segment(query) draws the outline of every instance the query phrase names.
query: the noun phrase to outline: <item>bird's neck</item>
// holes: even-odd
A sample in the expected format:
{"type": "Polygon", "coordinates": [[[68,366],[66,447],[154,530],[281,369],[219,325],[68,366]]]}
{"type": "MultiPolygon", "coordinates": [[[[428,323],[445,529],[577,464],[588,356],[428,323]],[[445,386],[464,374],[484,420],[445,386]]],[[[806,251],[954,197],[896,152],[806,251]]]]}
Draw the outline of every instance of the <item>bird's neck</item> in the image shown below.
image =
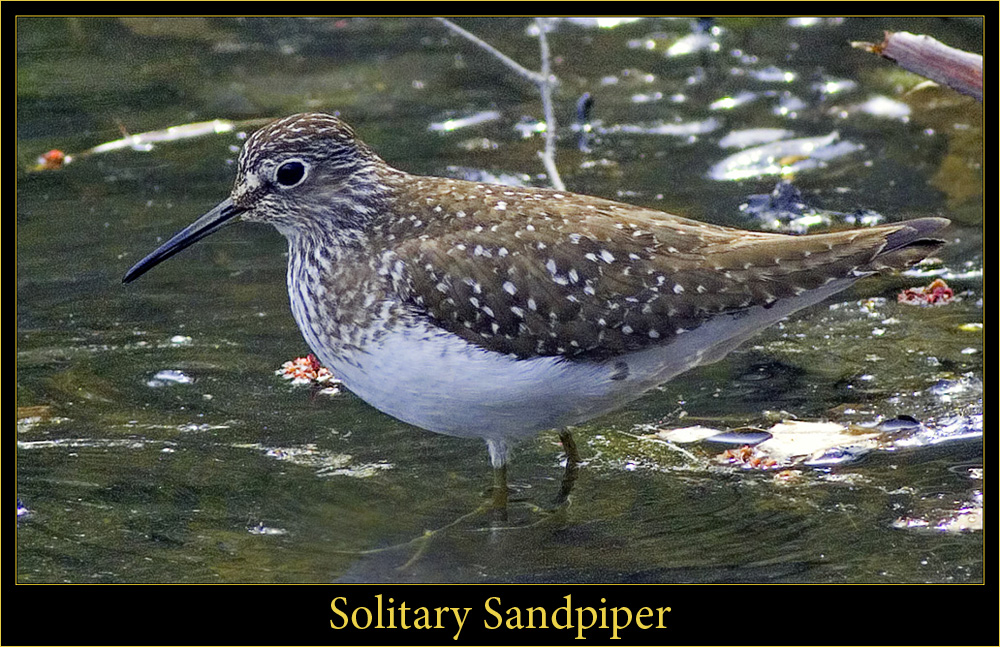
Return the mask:
{"type": "Polygon", "coordinates": [[[289,252],[287,282],[293,316],[313,351],[328,365],[333,365],[334,361],[359,355],[369,343],[377,340],[383,329],[399,316],[402,306],[396,297],[391,274],[385,269],[388,259],[383,259],[384,254],[372,253],[369,234],[355,231],[350,239],[312,236],[304,234],[289,237],[289,252]]]}

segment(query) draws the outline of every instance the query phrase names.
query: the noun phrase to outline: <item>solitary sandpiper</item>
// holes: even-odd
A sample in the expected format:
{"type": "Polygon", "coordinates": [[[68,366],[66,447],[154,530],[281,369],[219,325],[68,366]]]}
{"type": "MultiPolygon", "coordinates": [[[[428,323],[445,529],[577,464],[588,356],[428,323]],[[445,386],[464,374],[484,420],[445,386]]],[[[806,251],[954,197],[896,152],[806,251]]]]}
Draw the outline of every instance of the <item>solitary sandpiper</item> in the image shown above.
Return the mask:
{"type": "MultiPolygon", "coordinates": [[[[493,466],[503,474],[512,443],[542,430],[564,428],[610,411],[695,366],[716,361],[763,328],[847,288],[857,279],[880,271],[903,269],[937,250],[944,242],[927,236],[949,224],[943,218],[922,218],[890,225],[803,236],[746,231],[702,223],[646,208],[553,189],[514,187],[414,175],[389,167],[339,117],[311,112],[279,119],[252,134],[241,151],[235,184],[229,197],[131,268],[122,280],[131,282],[157,264],[235,220],[272,223],[289,242],[287,281],[293,315],[310,348],[355,394],[385,413],[429,431],[486,440],[493,466]]],[[[561,435],[573,460],[571,438],[565,431],[561,435]]]]}

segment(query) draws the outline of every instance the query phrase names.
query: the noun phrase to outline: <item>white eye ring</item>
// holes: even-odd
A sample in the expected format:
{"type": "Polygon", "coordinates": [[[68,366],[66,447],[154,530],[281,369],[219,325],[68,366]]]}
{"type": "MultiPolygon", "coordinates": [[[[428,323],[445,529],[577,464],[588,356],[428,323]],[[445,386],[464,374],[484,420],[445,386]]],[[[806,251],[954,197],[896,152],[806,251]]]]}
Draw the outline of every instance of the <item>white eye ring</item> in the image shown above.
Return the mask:
{"type": "Polygon", "coordinates": [[[300,158],[291,158],[284,161],[274,169],[274,181],[276,185],[283,189],[292,188],[299,185],[308,177],[310,165],[300,158]]]}

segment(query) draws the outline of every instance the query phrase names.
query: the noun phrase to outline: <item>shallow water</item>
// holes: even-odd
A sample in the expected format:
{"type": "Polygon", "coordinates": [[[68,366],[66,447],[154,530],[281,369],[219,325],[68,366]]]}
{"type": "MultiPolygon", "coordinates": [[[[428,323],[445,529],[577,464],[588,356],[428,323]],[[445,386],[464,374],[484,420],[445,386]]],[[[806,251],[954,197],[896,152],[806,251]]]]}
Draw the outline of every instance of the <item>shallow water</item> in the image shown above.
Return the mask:
{"type": "MultiPolygon", "coordinates": [[[[810,206],[843,215],[867,208],[886,221],[941,214],[954,220],[939,260],[907,275],[872,279],[763,333],[723,361],[691,372],[616,413],[583,425],[575,433],[585,459],[567,507],[550,503],[561,486],[560,448],[554,431],[518,447],[509,473],[514,489],[509,521],[499,524],[478,511],[491,481],[483,444],[425,433],[378,413],[350,394],[322,395],[274,375],[283,362],[309,352],[290,316],[284,285],[285,243],[273,229],[250,226],[228,228],[127,287],[119,282],[130,265],[227,195],[245,123],[305,110],[339,111],[389,163],[412,172],[546,185],[533,126],[542,116],[536,92],[492,58],[425,19],[49,19],[18,21],[17,392],[18,580],[24,582],[976,582],[983,579],[982,503],[982,105],[944,89],[911,89],[920,82],[884,61],[848,47],[848,41],[878,39],[886,28],[930,34],[956,47],[982,52],[982,25],[965,19],[725,19],[697,24],[689,19],[650,19],[608,27],[585,21],[559,21],[549,35],[555,61],[560,170],[569,189],[746,228],[763,226],[739,206],[790,178],[810,206]],[[657,430],[701,425],[720,430],[769,427],[783,417],[870,426],[903,415],[925,423],[895,434],[855,461],[766,471],[718,461],[719,445],[670,443],[650,436],[657,430]],[[132,134],[216,119],[236,121],[237,130],[84,156],[88,148],[132,134]],[[947,305],[923,308],[896,303],[896,294],[943,276],[958,297],[947,305]],[[579,150],[574,104],[585,91],[594,99],[588,152],[579,150]],[[35,157],[55,147],[76,157],[60,171],[34,171],[35,157]],[[755,162],[745,151],[777,143],[779,164],[755,162]]],[[[537,39],[524,19],[478,19],[460,23],[531,68],[537,64],[537,39]]]]}

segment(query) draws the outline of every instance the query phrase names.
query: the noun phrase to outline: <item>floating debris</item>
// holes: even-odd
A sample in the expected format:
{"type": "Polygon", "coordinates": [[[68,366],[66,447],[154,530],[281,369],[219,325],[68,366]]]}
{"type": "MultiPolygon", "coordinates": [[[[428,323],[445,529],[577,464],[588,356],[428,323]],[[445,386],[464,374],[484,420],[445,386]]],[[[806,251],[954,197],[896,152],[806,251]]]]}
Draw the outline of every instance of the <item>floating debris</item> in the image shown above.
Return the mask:
{"type": "MultiPolygon", "coordinates": [[[[561,20],[579,27],[590,28],[611,29],[619,26],[633,23],[645,19],[640,17],[568,17],[561,20]]],[[[560,19],[549,19],[554,22],[560,19]]],[[[537,26],[533,22],[532,27],[537,26]]]]}
{"type": "Polygon", "coordinates": [[[749,91],[744,91],[732,96],[723,97],[709,104],[708,110],[728,110],[750,102],[758,98],[759,94],[749,91]]]}
{"type": "Polygon", "coordinates": [[[57,416],[53,415],[52,407],[48,405],[37,405],[35,406],[17,407],[17,434],[29,432],[40,424],[60,424],[69,421],[69,418],[57,416]]]}
{"type": "Polygon", "coordinates": [[[796,17],[787,19],[787,23],[790,27],[805,28],[820,26],[839,26],[844,22],[844,18],[840,17],[796,17]]]}
{"type": "Polygon", "coordinates": [[[795,469],[785,469],[776,473],[774,476],[777,483],[786,484],[794,483],[802,480],[803,474],[801,470],[795,469]]]}
{"type": "Polygon", "coordinates": [[[866,447],[859,446],[837,447],[830,448],[824,451],[815,453],[802,463],[808,466],[820,468],[829,467],[857,462],[862,457],[875,449],[875,445],[866,447]]]}
{"type": "Polygon", "coordinates": [[[704,442],[729,445],[746,446],[754,446],[772,438],[772,434],[768,432],[760,430],[755,430],[743,431],[735,430],[711,436],[704,439],[704,442]]]}
{"type": "Polygon", "coordinates": [[[235,123],[227,120],[214,120],[205,122],[198,122],[169,127],[162,130],[150,131],[128,136],[99,145],[87,150],[83,154],[96,154],[119,150],[129,149],[141,151],[148,151],[153,149],[155,143],[175,141],[208,135],[225,133],[234,131],[237,127],[235,123]]]}
{"type": "Polygon", "coordinates": [[[877,447],[878,432],[849,427],[833,422],[784,421],[775,425],[768,430],[775,437],[758,445],[756,449],[780,462],[789,463],[804,461],[808,464],[812,460],[823,462],[824,458],[832,455],[860,457],[862,450],[868,451],[877,447]]]}
{"type": "Polygon", "coordinates": [[[780,181],[769,194],[755,194],[748,197],[746,202],[740,205],[740,210],[758,220],[764,229],[780,231],[790,230],[801,233],[813,226],[820,225],[828,226],[831,222],[829,217],[814,210],[806,204],[798,188],[787,181],[780,181]]]}
{"type": "Polygon", "coordinates": [[[709,118],[701,121],[660,123],[654,125],[646,126],[631,124],[622,124],[613,126],[600,130],[601,134],[614,134],[620,132],[630,134],[677,136],[686,137],[691,137],[712,132],[720,127],[720,122],[714,118],[709,118]]]}
{"type": "Polygon", "coordinates": [[[938,278],[927,286],[907,289],[900,293],[897,297],[898,302],[909,305],[930,306],[946,305],[954,300],[954,292],[943,279],[938,278]]]}
{"type": "Polygon", "coordinates": [[[863,103],[859,104],[848,109],[849,113],[857,112],[873,116],[899,120],[904,122],[908,120],[911,113],[911,109],[909,105],[899,101],[880,95],[871,98],[863,103]]]}
{"type": "Polygon", "coordinates": [[[176,427],[177,431],[184,433],[201,433],[224,429],[229,429],[230,425],[223,425],[204,423],[198,423],[190,422],[179,425],[176,427]]]}
{"type": "Polygon", "coordinates": [[[255,535],[284,535],[289,534],[287,530],[279,528],[274,528],[266,526],[262,521],[256,525],[248,528],[248,533],[255,535]]]}
{"type": "Polygon", "coordinates": [[[679,446],[700,443],[705,450],[718,443],[736,445],[714,456],[715,461],[744,468],[765,470],[778,469],[788,471],[801,466],[823,470],[856,463],[871,453],[915,449],[949,442],[982,442],[982,414],[940,420],[929,426],[905,414],[878,423],[846,425],[834,422],[782,421],[765,430],[748,428],[726,431],[700,426],[656,430],[643,438],[664,442],[697,463],[702,461],[697,450],[692,452],[679,446]]]}
{"type": "Polygon", "coordinates": [[[826,467],[854,462],[868,452],[878,448],[877,440],[881,434],[868,429],[846,427],[837,423],[821,422],[783,421],[767,429],[734,430],[726,432],[699,426],[659,431],[648,437],[680,444],[698,442],[737,445],[717,455],[716,460],[723,463],[738,465],[747,469],[784,469],[800,463],[812,467],[826,467]]]}
{"type": "Polygon", "coordinates": [[[746,445],[736,449],[727,449],[717,457],[720,462],[732,464],[737,464],[749,469],[758,469],[765,470],[778,468],[778,462],[774,459],[757,450],[753,447],[746,445]]]}
{"type": "Polygon", "coordinates": [[[907,432],[920,429],[923,423],[909,415],[901,415],[883,422],[878,426],[881,430],[888,433],[907,432]]]}
{"type": "Polygon", "coordinates": [[[176,444],[171,441],[161,441],[131,438],[122,439],[80,438],[60,438],[54,439],[27,441],[17,441],[18,450],[61,449],[110,449],[121,448],[133,450],[141,450],[158,446],[171,446],[176,444]]]}
{"type": "Polygon", "coordinates": [[[534,135],[544,133],[547,128],[545,122],[533,119],[525,118],[513,126],[521,135],[522,138],[527,139],[533,137],[534,135]]]}
{"type": "Polygon", "coordinates": [[[822,95],[830,95],[853,91],[859,86],[856,82],[848,79],[828,78],[811,84],[811,89],[822,95]]]}
{"type": "Polygon", "coordinates": [[[327,368],[323,367],[313,353],[304,357],[300,357],[285,363],[274,373],[284,378],[291,381],[293,385],[323,385],[327,388],[322,389],[321,393],[332,395],[339,393],[342,382],[333,375],[327,368]]]}
{"type": "Polygon", "coordinates": [[[525,29],[525,35],[532,37],[537,37],[542,29],[547,33],[556,31],[561,25],[566,24],[585,29],[611,29],[647,19],[640,17],[550,17],[542,21],[531,21],[525,29]]]}
{"type": "Polygon", "coordinates": [[[753,78],[760,81],[765,82],[788,83],[794,81],[797,77],[795,72],[788,70],[783,70],[773,65],[760,69],[752,70],[748,70],[748,74],[753,78]]]}
{"type": "Polygon", "coordinates": [[[674,443],[684,444],[697,442],[716,435],[721,434],[720,430],[701,426],[691,426],[682,428],[662,430],[658,430],[649,437],[674,443]]]}
{"type": "Polygon", "coordinates": [[[438,132],[449,132],[493,121],[500,119],[501,115],[498,111],[482,111],[466,117],[449,119],[444,121],[431,123],[427,129],[438,132]]]}
{"type": "Polygon", "coordinates": [[[917,448],[940,445],[944,443],[965,442],[982,442],[983,436],[983,418],[982,413],[968,416],[957,416],[940,421],[932,427],[923,426],[914,433],[893,441],[892,448],[917,448]]]}
{"type": "MultiPolygon", "coordinates": [[[[802,464],[812,467],[827,467],[854,462],[866,453],[877,448],[878,433],[872,433],[867,430],[861,432],[836,423],[826,422],[785,421],[777,424],[766,431],[760,431],[749,439],[757,443],[748,442],[737,448],[727,449],[716,457],[719,462],[738,465],[748,469],[785,469],[793,465],[802,464]]],[[[741,434],[730,432],[720,436],[734,440],[741,434]]]]}
{"type": "Polygon", "coordinates": [[[178,370],[163,370],[156,373],[146,384],[152,388],[156,388],[179,384],[192,384],[195,380],[183,372],[178,370]]]}
{"type": "Polygon", "coordinates": [[[873,226],[881,223],[885,218],[873,210],[863,209],[850,213],[818,209],[807,204],[798,188],[786,180],[781,180],[769,194],[755,194],[748,197],[746,202],[740,205],[740,210],[758,221],[762,229],[801,234],[817,226],[828,227],[836,222],[854,225],[873,226]]]}
{"type": "Polygon", "coordinates": [[[713,166],[708,173],[709,179],[729,181],[774,175],[789,175],[808,170],[825,167],[828,162],[861,150],[864,146],[848,141],[840,141],[839,132],[834,132],[824,136],[783,140],[741,151],[724,159],[713,166]]]}
{"type": "Polygon", "coordinates": [[[696,32],[682,37],[669,46],[664,54],[668,57],[674,57],[683,56],[699,52],[720,52],[721,46],[716,37],[719,33],[716,29],[711,32],[696,32]]]}
{"type": "Polygon", "coordinates": [[[240,129],[258,126],[267,123],[271,119],[255,119],[238,122],[220,119],[210,121],[196,122],[169,127],[165,129],[145,132],[127,136],[98,145],[74,155],[70,155],[58,149],[50,150],[39,157],[34,170],[39,171],[58,170],[76,159],[98,154],[122,150],[151,151],[156,143],[171,142],[210,135],[234,132],[240,129]]]}
{"type": "Polygon", "coordinates": [[[977,381],[964,376],[958,379],[940,379],[928,389],[928,392],[940,398],[945,401],[950,402],[953,396],[972,391],[978,392],[981,391],[981,385],[977,381]]]}
{"type": "Polygon", "coordinates": [[[62,151],[57,149],[53,149],[37,157],[35,170],[54,170],[62,168],[66,164],[71,162],[73,158],[67,155],[62,151]]]}
{"type": "Polygon", "coordinates": [[[322,478],[333,476],[346,476],[354,478],[369,478],[384,470],[393,468],[392,464],[383,462],[378,463],[352,464],[352,455],[333,452],[322,449],[313,442],[298,446],[270,447],[257,443],[233,444],[236,448],[260,451],[270,458],[313,470],[316,476],[322,478]]]}
{"type": "Polygon", "coordinates": [[[956,533],[975,532],[983,530],[983,499],[981,491],[977,490],[973,492],[972,500],[964,503],[955,510],[934,510],[920,516],[910,516],[897,518],[892,524],[892,528],[901,529],[934,531],[945,533],[956,533]]]}
{"type": "Polygon", "coordinates": [[[456,147],[463,150],[472,152],[477,151],[488,151],[497,150],[500,145],[496,142],[485,137],[472,137],[456,143],[456,147]]]}
{"type": "Polygon", "coordinates": [[[934,83],[946,85],[957,91],[975,98],[981,102],[983,98],[983,56],[953,48],[926,35],[906,32],[886,32],[882,43],[852,42],[852,47],[873,53],[893,61],[902,68],[926,78],[934,83]]]}

